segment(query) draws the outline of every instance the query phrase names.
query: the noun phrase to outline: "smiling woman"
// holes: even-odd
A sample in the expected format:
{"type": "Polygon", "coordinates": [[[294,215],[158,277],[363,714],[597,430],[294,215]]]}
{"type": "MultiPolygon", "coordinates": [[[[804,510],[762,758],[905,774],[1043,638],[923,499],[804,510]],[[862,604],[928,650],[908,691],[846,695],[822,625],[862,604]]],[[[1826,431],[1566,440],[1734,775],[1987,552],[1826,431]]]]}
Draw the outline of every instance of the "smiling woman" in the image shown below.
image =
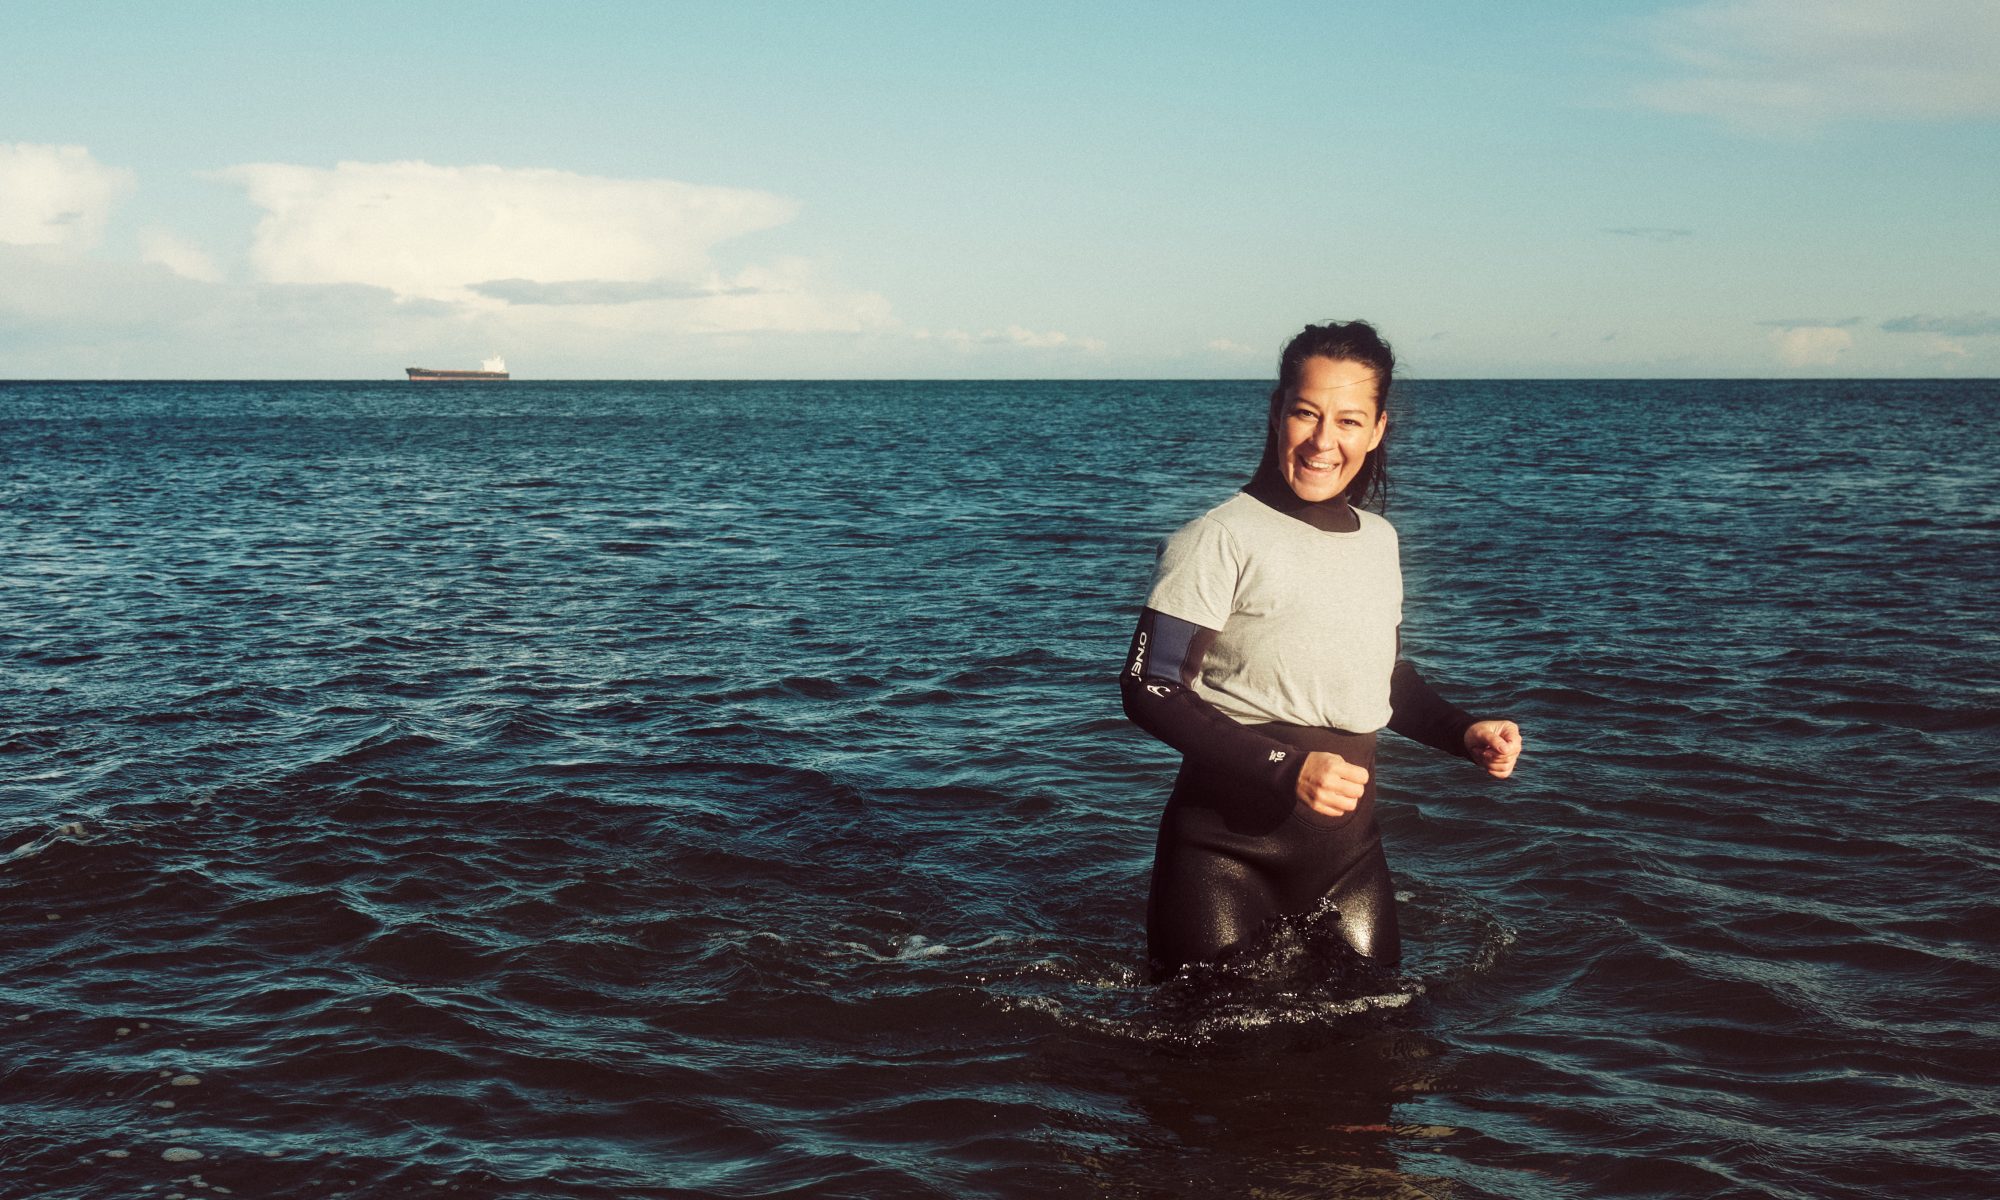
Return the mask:
{"type": "Polygon", "coordinates": [[[1513,721],[1475,719],[1440,698],[1399,654],[1402,590],[1396,533],[1386,520],[1357,506],[1383,494],[1393,352],[1370,325],[1360,321],[1307,327],[1285,347],[1270,402],[1262,462],[1244,490],[1168,538],[1120,680],[1126,713],[1135,721],[1185,757],[1161,821],[1148,908],[1148,958],[1156,977],[1247,948],[1277,921],[1328,906],[1337,939],[1366,962],[1392,967],[1401,956],[1393,893],[1374,813],[1374,735],[1383,725],[1434,748],[1473,760],[1498,779],[1510,775],[1523,743],[1513,721]]]}
{"type": "MultiPolygon", "coordinates": [[[[1387,415],[1378,396],[1380,369],[1371,363],[1313,355],[1302,361],[1299,380],[1290,390],[1281,387],[1274,399],[1273,435],[1278,441],[1277,469],[1296,496],[1310,502],[1323,502],[1341,496],[1369,463],[1368,454],[1378,451],[1387,429],[1387,415]]],[[[1380,474],[1371,470],[1370,483],[1380,474]]]]}

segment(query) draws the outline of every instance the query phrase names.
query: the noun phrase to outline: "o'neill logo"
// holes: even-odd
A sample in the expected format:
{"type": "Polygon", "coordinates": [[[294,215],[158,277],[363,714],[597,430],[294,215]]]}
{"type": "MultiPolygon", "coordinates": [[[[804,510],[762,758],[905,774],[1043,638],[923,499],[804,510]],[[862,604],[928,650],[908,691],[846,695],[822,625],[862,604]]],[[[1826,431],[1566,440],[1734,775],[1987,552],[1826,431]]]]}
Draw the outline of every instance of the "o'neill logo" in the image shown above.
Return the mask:
{"type": "Polygon", "coordinates": [[[1147,685],[1146,690],[1155,696],[1164,698],[1170,695],[1172,689],[1166,685],[1156,684],[1147,685]]]}
{"type": "Polygon", "coordinates": [[[1129,674],[1136,678],[1141,676],[1145,656],[1147,641],[1147,636],[1145,632],[1140,632],[1136,640],[1133,659],[1129,669],[1129,674]]]}
{"type": "Polygon", "coordinates": [[[1280,750],[1270,750],[1268,761],[1275,763],[1284,761],[1287,757],[1287,752],[1280,750]]]}

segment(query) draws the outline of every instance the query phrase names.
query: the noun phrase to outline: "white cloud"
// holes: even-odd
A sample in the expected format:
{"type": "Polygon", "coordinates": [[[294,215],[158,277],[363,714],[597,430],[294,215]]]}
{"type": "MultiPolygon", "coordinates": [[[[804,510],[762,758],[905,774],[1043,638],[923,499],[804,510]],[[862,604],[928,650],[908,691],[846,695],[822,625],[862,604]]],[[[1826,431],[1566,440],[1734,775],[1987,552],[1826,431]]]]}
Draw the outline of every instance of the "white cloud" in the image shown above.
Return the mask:
{"type": "Polygon", "coordinates": [[[648,301],[701,299],[716,295],[753,293],[755,289],[703,286],[667,280],[626,281],[608,280],[570,280],[543,282],[518,278],[486,281],[469,285],[471,290],[480,295],[515,305],[569,306],[630,304],[648,301]]]}
{"type": "Polygon", "coordinates": [[[185,278],[205,282],[220,282],[222,274],[210,257],[191,242],[169,231],[155,228],[143,231],[140,235],[141,260],[145,262],[158,264],[185,278]]]}
{"type": "Polygon", "coordinates": [[[675,281],[702,284],[714,270],[708,254],[718,242],[789,221],[798,207],[784,198],[755,190],[702,186],[667,180],[617,180],[548,169],[438,166],[423,162],[371,163],[344,162],[329,170],[282,164],[242,164],[217,174],[243,186],[263,212],[251,249],[251,264],[266,281],[289,283],[358,283],[386,288],[399,296],[493,304],[472,287],[501,280],[538,283],[675,281]]]}
{"type": "Polygon", "coordinates": [[[1244,344],[1225,338],[1217,338],[1206,343],[1206,349],[1220,353],[1246,355],[1256,353],[1252,348],[1244,344]]]}
{"type": "Polygon", "coordinates": [[[999,342],[1039,349],[1067,347],[1093,352],[1104,350],[1104,343],[1094,338],[1076,337],[1057,330],[1036,331],[1017,325],[1011,325],[997,335],[990,333],[983,335],[983,339],[992,342],[999,342]]]}
{"type": "Polygon", "coordinates": [[[1787,365],[1793,367],[1822,366],[1835,364],[1853,346],[1853,338],[1846,328],[1819,326],[1808,326],[1775,331],[1771,336],[1776,345],[1779,358],[1787,365]]]}
{"type": "Polygon", "coordinates": [[[1796,132],[1842,118],[1937,119],[2000,117],[2000,5],[1988,0],[1715,0],[1663,13],[1654,26],[1656,49],[1687,72],[1682,78],[1652,82],[1636,89],[1639,102],[1662,111],[1719,117],[1738,127],[1763,132],[1796,132]]]}
{"type": "Polygon", "coordinates": [[[85,147],[0,142],[0,243],[87,248],[99,242],[110,211],[119,196],[133,186],[132,172],[98,163],[85,147]]]}
{"type": "Polygon", "coordinates": [[[934,339],[964,349],[980,346],[1007,346],[1034,349],[1061,349],[1098,354],[1106,349],[1106,343],[1096,338],[1074,336],[1058,330],[1037,331],[1018,325],[1010,325],[1002,330],[989,329],[976,334],[961,330],[950,330],[935,334],[920,329],[912,335],[919,340],[934,339]]]}
{"type": "Polygon", "coordinates": [[[406,365],[450,365],[504,352],[521,378],[867,376],[893,361],[915,376],[948,373],[969,363],[1070,363],[1106,349],[1100,340],[1025,325],[933,336],[902,325],[885,297],[825,278],[811,259],[792,257],[724,266],[711,256],[726,239],[786,221],[797,206],[767,193],[654,180],[622,181],[548,170],[349,163],[330,169],[260,163],[230,168],[219,175],[243,187],[262,214],[249,246],[248,272],[224,271],[206,248],[163,226],[139,231],[135,255],[116,261],[70,252],[100,231],[112,196],[130,184],[129,173],[102,168],[81,149],[9,148],[8,165],[28,164],[39,181],[53,162],[69,189],[10,187],[1,230],[33,245],[0,245],[0,376],[395,378],[406,365]]]}

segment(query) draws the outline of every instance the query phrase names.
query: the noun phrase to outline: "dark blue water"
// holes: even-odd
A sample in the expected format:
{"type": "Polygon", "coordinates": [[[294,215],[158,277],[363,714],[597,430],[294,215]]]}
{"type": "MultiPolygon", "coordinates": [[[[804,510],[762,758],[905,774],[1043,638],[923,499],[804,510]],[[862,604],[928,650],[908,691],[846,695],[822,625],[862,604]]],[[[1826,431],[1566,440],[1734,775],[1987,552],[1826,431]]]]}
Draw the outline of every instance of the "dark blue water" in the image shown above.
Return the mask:
{"type": "Polygon", "coordinates": [[[1222,977],[1154,990],[1139,979],[1150,840],[1175,757],[1122,722],[1113,681],[1158,539],[1239,484],[1256,457],[1258,383],[363,385],[9,385],[0,396],[0,1193],[9,1196],[1517,1196],[1990,1196],[2000,1169],[2000,605],[2000,387],[1990,382],[1413,383],[1400,392],[1389,446],[1409,594],[1406,646],[1452,698],[1524,724],[1530,753],[1508,783],[1389,737],[1379,775],[1409,959],[1393,977],[1356,981],[1318,955],[1308,921],[1222,977]]]}

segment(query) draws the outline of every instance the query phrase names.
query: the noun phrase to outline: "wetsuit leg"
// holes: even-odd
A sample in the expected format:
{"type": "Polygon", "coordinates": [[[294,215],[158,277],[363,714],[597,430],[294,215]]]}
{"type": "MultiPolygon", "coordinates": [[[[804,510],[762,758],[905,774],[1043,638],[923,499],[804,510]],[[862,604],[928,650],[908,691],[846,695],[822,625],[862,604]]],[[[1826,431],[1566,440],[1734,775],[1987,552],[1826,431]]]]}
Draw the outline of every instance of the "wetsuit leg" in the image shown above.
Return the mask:
{"type": "Polygon", "coordinates": [[[1291,797],[1185,762],[1162,818],[1148,909],[1149,960],[1156,975],[1167,975],[1189,962],[1208,961],[1255,940],[1275,917],[1304,914],[1329,897],[1338,909],[1334,927],[1356,953],[1379,963],[1394,964],[1400,951],[1391,885],[1373,812],[1373,736],[1291,726],[1255,726],[1260,733],[1309,750],[1328,750],[1371,770],[1371,780],[1354,812],[1340,817],[1320,816],[1291,797]]]}
{"type": "Polygon", "coordinates": [[[1395,906],[1393,881],[1378,839],[1370,851],[1337,881],[1326,895],[1337,913],[1337,926],[1344,941],[1360,955],[1382,965],[1392,966],[1400,961],[1400,935],[1395,906]]]}
{"type": "Polygon", "coordinates": [[[1276,891],[1257,869],[1241,859],[1212,848],[1179,827],[1182,814],[1170,813],[1161,823],[1148,901],[1148,958],[1158,973],[1167,975],[1184,963],[1215,960],[1231,949],[1250,943],[1282,910],[1276,891]]]}

